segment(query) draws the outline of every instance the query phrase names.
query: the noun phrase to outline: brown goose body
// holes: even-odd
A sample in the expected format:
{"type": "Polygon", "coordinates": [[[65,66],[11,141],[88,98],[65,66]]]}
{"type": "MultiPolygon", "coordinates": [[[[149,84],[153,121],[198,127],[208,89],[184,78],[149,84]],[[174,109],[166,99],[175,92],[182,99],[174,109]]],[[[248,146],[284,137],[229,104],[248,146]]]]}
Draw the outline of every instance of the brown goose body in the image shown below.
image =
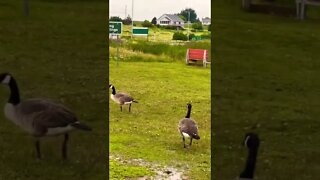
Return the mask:
{"type": "Polygon", "coordinates": [[[120,109],[122,112],[122,106],[125,105],[129,105],[129,112],[131,112],[131,104],[133,103],[137,103],[139,102],[134,99],[134,98],[129,95],[125,93],[116,93],[116,91],[115,87],[111,84],[110,83],[109,88],[112,89],[112,94],[111,92],[110,98],[115,102],[120,105],[120,109]]]}
{"type": "Polygon", "coordinates": [[[8,101],[5,106],[5,116],[17,125],[22,129],[26,131],[30,134],[36,137],[36,146],[37,158],[41,158],[39,137],[59,135],[63,134],[65,138],[63,143],[62,152],[63,158],[67,158],[67,144],[69,137],[68,131],[69,132],[75,129],[80,129],[89,131],[92,129],[84,124],[79,122],[74,113],[73,113],[63,105],[55,103],[51,101],[42,99],[32,99],[21,101],[17,84],[14,78],[10,74],[6,73],[2,73],[0,76],[0,84],[8,85],[11,93],[8,101]]]}
{"type": "Polygon", "coordinates": [[[191,110],[192,106],[189,102],[187,105],[187,109],[188,108],[186,117],[180,120],[178,127],[179,131],[182,136],[183,144],[184,144],[184,148],[186,148],[185,142],[185,138],[190,138],[190,141],[189,146],[193,145],[192,144],[192,139],[196,139],[199,140],[200,138],[198,131],[198,128],[196,122],[190,118],[191,110]]]}

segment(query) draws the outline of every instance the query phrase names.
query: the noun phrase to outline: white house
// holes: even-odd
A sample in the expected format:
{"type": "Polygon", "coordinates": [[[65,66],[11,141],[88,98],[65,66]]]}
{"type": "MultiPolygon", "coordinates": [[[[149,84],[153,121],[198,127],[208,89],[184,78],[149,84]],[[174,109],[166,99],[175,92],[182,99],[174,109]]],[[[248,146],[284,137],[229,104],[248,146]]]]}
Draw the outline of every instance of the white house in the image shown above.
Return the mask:
{"type": "Polygon", "coordinates": [[[203,18],[202,19],[202,24],[205,25],[210,25],[211,23],[211,18],[207,17],[203,18]]]}
{"type": "Polygon", "coordinates": [[[184,26],[184,22],[179,16],[170,14],[163,14],[162,16],[157,19],[157,24],[164,26],[169,26],[167,25],[174,26],[178,26],[182,27],[184,26]]]}

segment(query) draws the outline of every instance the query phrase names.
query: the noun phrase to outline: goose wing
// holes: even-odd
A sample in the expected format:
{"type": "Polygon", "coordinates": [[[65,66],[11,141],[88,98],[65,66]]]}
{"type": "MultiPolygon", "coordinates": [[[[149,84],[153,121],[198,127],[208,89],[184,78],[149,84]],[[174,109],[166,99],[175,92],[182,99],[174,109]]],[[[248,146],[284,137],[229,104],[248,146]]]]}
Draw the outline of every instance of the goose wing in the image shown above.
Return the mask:
{"type": "Polygon", "coordinates": [[[182,132],[187,133],[190,137],[197,136],[198,134],[198,128],[196,124],[193,120],[188,118],[185,118],[181,120],[179,124],[179,128],[180,132],[182,132]]]}
{"type": "Polygon", "coordinates": [[[23,116],[23,119],[30,122],[34,128],[37,135],[42,135],[46,133],[49,127],[50,128],[65,127],[73,123],[77,122],[77,119],[74,113],[73,113],[68,109],[64,106],[59,104],[53,103],[52,101],[37,99],[33,99],[31,100],[25,101],[20,104],[18,109],[21,116],[23,116]]]}
{"type": "Polygon", "coordinates": [[[124,103],[133,101],[134,99],[130,96],[128,94],[122,93],[118,93],[120,94],[116,94],[116,98],[117,96],[118,98],[120,102],[120,103],[124,104],[124,103]]]}

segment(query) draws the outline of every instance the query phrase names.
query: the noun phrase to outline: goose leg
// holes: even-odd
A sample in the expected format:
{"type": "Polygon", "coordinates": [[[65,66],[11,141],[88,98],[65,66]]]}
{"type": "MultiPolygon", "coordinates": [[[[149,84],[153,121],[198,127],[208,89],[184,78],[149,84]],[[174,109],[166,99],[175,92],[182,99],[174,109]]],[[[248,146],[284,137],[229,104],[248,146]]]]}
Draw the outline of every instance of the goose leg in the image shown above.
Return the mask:
{"type": "Polygon", "coordinates": [[[120,109],[122,113],[122,106],[120,104],[120,109]]]}
{"type": "Polygon", "coordinates": [[[36,149],[36,153],[37,159],[41,159],[40,146],[40,141],[38,140],[37,139],[35,143],[36,149]]]}
{"type": "Polygon", "coordinates": [[[186,147],[185,142],[185,138],[186,137],[182,136],[184,147],[185,149],[186,147]]]}
{"type": "Polygon", "coordinates": [[[191,147],[192,143],[192,139],[194,138],[190,138],[190,144],[189,144],[191,147]]]}
{"type": "Polygon", "coordinates": [[[131,104],[129,104],[129,112],[131,112],[131,104]]]}
{"type": "Polygon", "coordinates": [[[69,137],[68,133],[67,132],[64,136],[63,146],[62,149],[62,153],[63,159],[66,159],[67,157],[67,144],[69,137]]]}

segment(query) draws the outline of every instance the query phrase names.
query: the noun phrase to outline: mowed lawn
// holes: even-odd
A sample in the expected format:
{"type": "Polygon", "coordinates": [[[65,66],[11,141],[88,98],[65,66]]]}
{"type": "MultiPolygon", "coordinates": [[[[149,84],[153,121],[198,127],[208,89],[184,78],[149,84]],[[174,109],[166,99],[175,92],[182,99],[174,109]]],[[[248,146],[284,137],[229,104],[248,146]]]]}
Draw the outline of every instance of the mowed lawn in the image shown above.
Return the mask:
{"type": "Polygon", "coordinates": [[[320,122],[319,100],[320,94],[320,30],[320,16],[312,10],[320,10],[310,8],[309,19],[302,22],[295,19],[261,14],[252,14],[241,11],[240,4],[235,1],[221,1],[213,3],[214,28],[213,57],[216,61],[213,65],[213,77],[212,81],[213,101],[214,141],[213,148],[214,160],[213,164],[214,170],[214,179],[231,179],[237,177],[243,169],[247,152],[241,145],[245,132],[253,131],[258,133],[261,138],[261,144],[258,157],[256,171],[256,179],[263,180],[277,179],[281,180],[304,179],[318,179],[320,169],[320,138],[319,134],[320,122]]]}
{"type": "MultiPolygon", "coordinates": [[[[210,68],[205,69],[198,66],[187,66],[182,62],[164,63],[154,61],[150,62],[120,61],[118,66],[114,60],[110,60],[110,69],[109,80],[116,88],[117,92],[125,92],[133,96],[139,103],[132,105],[131,113],[128,112],[128,106],[124,106],[122,113],[118,105],[110,99],[109,119],[110,127],[110,155],[116,156],[120,156],[127,160],[141,158],[148,162],[165,167],[173,167],[182,172],[191,179],[210,179],[211,158],[211,146],[210,142],[211,122],[210,74],[211,74],[210,68]],[[196,121],[198,125],[201,138],[199,141],[194,140],[191,148],[184,149],[181,136],[178,130],[178,123],[186,114],[187,110],[186,103],[191,102],[193,106],[191,116],[196,121]]],[[[126,175],[126,177],[137,177],[134,175],[126,175]]],[[[189,143],[188,138],[186,143],[189,143]]]]}
{"type": "MultiPolygon", "coordinates": [[[[70,133],[70,137],[68,153],[69,159],[63,162],[61,155],[62,137],[54,137],[41,140],[41,147],[43,159],[38,161],[35,157],[34,139],[10,121],[5,118],[3,111],[0,111],[0,179],[22,179],[26,180],[61,179],[106,179],[107,147],[106,141],[107,133],[106,89],[104,82],[107,77],[106,44],[105,38],[106,34],[106,19],[107,3],[102,1],[87,2],[83,1],[70,1],[66,4],[62,1],[30,1],[30,17],[23,17],[23,1],[14,0],[0,2],[0,72],[11,72],[16,79],[20,90],[22,99],[37,97],[52,99],[56,102],[64,104],[75,112],[79,119],[92,127],[93,132],[83,132],[77,131],[70,133]]],[[[9,96],[9,87],[0,85],[0,106],[4,106],[9,96]]]]}

